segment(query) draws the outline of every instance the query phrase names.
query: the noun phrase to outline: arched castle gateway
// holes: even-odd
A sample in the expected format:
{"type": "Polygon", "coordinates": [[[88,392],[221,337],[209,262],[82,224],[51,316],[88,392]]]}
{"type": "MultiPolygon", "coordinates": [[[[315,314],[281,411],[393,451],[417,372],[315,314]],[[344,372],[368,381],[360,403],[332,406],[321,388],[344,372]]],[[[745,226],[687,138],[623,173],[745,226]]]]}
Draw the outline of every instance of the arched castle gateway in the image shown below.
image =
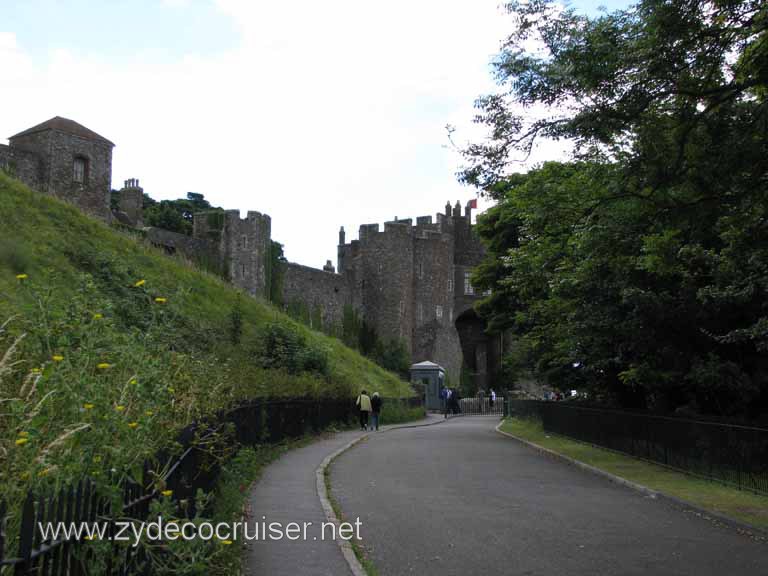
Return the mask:
{"type": "MultiPolygon", "coordinates": [[[[399,339],[405,343],[414,363],[429,360],[444,366],[453,384],[458,385],[463,367],[479,388],[491,386],[500,366],[503,339],[498,335],[486,335],[484,322],[474,312],[473,303],[481,297],[469,282],[471,270],[483,259],[484,249],[472,228],[470,204],[462,208],[458,202],[435,216],[393,221],[360,226],[358,239],[347,242],[343,226],[339,233],[336,271],[330,261],[320,270],[288,262],[285,266],[282,288],[284,304],[300,303],[317,314],[327,332],[342,324],[345,310],[355,310],[384,340],[399,339]]],[[[250,211],[243,220],[237,210],[196,213],[192,237],[142,225],[143,190],[136,179],[128,180],[120,192],[119,211],[110,211],[111,164],[113,143],[72,120],[57,117],[10,137],[8,146],[0,145],[0,167],[36,190],[70,201],[89,214],[145,230],[148,240],[171,253],[177,252],[214,263],[234,284],[255,297],[269,296],[271,221],[268,215],[250,211]]]]}

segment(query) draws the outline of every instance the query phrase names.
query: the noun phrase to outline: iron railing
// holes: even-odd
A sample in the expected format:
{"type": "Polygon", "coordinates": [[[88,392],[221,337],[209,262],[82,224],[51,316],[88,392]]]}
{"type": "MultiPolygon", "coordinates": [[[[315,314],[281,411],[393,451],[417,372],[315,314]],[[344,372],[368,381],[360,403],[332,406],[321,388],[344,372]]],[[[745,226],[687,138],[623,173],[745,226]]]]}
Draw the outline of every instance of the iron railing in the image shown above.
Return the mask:
{"type": "Polygon", "coordinates": [[[541,420],[544,430],[598,446],[628,454],[691,474],[757,493],[768,494],[768,429],[757,427],[652,415],[599,408],[585,407],[562,402],[510,400],[508,414],[520,417],[535,417],[541,420]]]}

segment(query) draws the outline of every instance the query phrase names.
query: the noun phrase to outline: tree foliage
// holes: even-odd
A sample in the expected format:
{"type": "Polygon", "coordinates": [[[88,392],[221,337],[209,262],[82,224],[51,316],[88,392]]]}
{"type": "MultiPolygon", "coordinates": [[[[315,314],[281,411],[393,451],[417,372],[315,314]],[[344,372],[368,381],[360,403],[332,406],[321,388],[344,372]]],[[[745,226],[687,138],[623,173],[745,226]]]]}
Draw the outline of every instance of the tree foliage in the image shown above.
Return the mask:
{"type": "Polygon", "coordinates": [[[490,253],[473,278],[474,285],[494,291],[478,308],[494,328],[512,328],[522,339],[512,363],[525,366],[539,377],[559,386],[591,388],[596,394],[627,407],[671,410],[684,406],[708,413],[755,416],[768,410],[768,103],[768,6],[751,1],[646,0],[629,9],[590,19],[542,0],[508,4],[518,23],[495,63],[502,92],[479,98],[477,121],[489,127],[489,139],[463,150],[468,163],[460,178],[499,202],[478,223],[490,253]],[[575,153],[571,162],[545,164],[526,174],[507,174],[510,162],[526,155],[539,137],[570,139],[575,153]]]}
{"type": "Polygon", "coordinates": [[[213,206],[204,198],[204,194],[189,192],[186,199],[166,200],[156,201],[144,193],[143,216],[146,225],[153,226],[186,235],[192,235],[193,229],[193,218],[195,213],[210,210],[221,210],[213,206]]]}

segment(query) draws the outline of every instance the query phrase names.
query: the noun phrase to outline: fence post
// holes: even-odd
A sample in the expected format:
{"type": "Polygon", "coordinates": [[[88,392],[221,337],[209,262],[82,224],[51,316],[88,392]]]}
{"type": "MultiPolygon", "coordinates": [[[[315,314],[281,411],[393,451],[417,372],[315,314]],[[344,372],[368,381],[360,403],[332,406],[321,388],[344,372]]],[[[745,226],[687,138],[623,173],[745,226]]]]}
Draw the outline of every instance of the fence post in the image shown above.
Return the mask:
{"type": "Polygon", "coordinates": [[[34,519],[35,515],[34,504],[34,496],[31,490],[29,491],[22,508],[22,513],[19,542],[19,555],[21,562],[15,566],[15,574],[20,575],[28,573],[31,568],[31,559],[32,545],[34,537],[34,519]]]}
{"type": "Polygon", "coordinates": [[[4,500],[0,504],[0,563],[4,560],[5,537],[6,523],[6,518],[7,504],[4,500]]]}

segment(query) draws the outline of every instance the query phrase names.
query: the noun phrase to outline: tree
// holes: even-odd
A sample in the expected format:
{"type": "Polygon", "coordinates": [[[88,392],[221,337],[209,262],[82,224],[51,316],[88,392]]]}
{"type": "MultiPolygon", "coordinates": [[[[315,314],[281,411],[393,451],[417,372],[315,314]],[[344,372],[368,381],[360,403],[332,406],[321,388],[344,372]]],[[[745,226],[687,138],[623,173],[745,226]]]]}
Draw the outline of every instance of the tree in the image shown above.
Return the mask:
{"type": "Polygon", "coordinates": [[[168,200],[163,200],[158,203],[145,194],[143,207],[144,213],[144,219],[147,224],[186,235],[191,235],[193,231],[193,221],[195,213],[210,210],[221,210],[221,208],[214,207],[205,199],[203,194],[189,192],[186,199],[168,200]]]}
{"type": "Polygon", "coordinates": [[[768,10],[763,3],[746,1],[708,2],[646,0],[629,9],[590,19],[542,0],[509,3],[519,23],[496,62],[497,75],[506,92],[479,98],[477,121],[489,127],[489,140],[464,149],[468,164],[460,178],[500,202],[478,225],[490,253],[472,281],[495,292],[478,307],[493,327],[513,327],[525,341],[525,360],[538,375],[551,381],[581,383],[622,406],[668,410],[687,404],[711,413],[753,415],[768,410],[768,177],[768,103],[768,10]],[[525,154],[539,137],[568,138],[574,142],[574,161],[563,164],[546,164],[524,175],[507,175],[510,160],[525,154]],[[520,115],[532,106],[545,107],[545,115],[520,115]]]}

